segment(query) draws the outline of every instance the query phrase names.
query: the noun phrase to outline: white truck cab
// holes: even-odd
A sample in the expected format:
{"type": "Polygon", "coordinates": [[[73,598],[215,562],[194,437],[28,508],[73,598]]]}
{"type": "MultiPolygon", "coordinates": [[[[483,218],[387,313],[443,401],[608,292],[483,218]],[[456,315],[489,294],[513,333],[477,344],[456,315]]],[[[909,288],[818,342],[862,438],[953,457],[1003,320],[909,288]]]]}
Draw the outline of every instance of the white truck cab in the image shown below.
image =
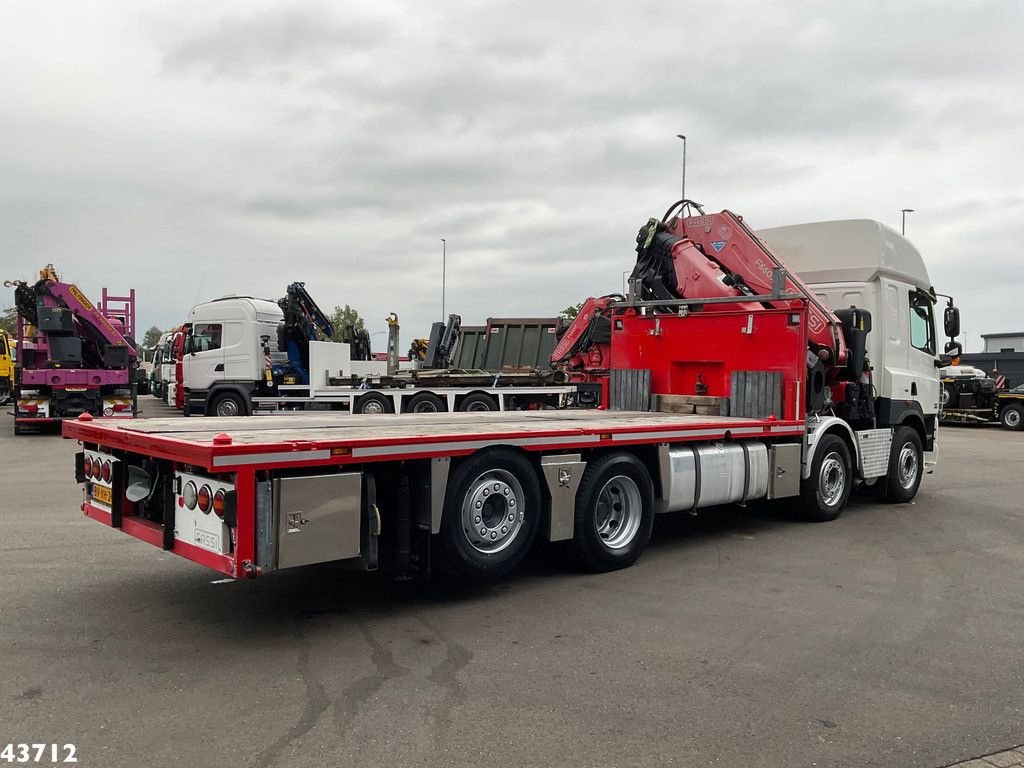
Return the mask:
{"type": "Polygon", "coordinates": [[[920,253],[906,238],[880,222],[869,220],[841,220],[761,229],[757,233],[780,258],[801,277],[830,309],[838,310],[856,306],[870,311],[873,325],[867,337],[867,350],[877,402],[879,426],[908,424],[920,430],[925,451],[933,451],[939,408],[938,346],[935,322],[936,296],[920,253]]]}
{"type": "Polygon", "coordinates": [[[277,329],[283,318],[283,311],[274,301],[246,296],[229,296],[194,306],[188,316],[192,326],[183,361],[183,385],[185,389],[185,414],[243,415],[249,412],[251,398],[264,375],[265,365],[264,338],[272,340],[271,348],[276,349],[277,329]]]}

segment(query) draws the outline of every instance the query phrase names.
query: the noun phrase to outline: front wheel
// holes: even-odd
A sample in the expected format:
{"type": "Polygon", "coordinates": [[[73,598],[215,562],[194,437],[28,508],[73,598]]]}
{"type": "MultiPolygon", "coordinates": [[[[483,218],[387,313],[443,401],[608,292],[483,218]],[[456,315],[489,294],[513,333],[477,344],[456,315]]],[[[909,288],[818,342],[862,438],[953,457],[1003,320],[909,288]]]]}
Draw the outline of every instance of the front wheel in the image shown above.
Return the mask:
{"type": "Polygon", "coordinates": [[[879,490],[882,500],[889,503],[907,503],[916,496],[922,479],[924,465],[923,448],[920,436],[914,428],[899,425],[894,431],[887,475],[879,482],[879,490]]]}
{"type": "Polygon", "coordinates": [[[842,511],[848,501],[853,483],[851,458],[849,448],[841,438],[832,434],[827,434],[820,439],[816,449],[809,477],[801,482],[801,493],[802,511],[804,519],[814,522],[824,522],[836,519],[842,511]]]}
{"type": "Polygon", "coordinates": [[[235,392],[224,392],[217,396],[212,403],[211,410],[212,414],[219,417],[227,417],[244,416],[247,412],[245,401],[241,395],[235,392]]]}
{"type": "Polygon", "coordinates": [[[1010,430],[1017,431],[1024,429],[1024,409],[1018,404],[1006,406],[1000,413],[1000,421],[1003,427],[1010,430]]]}
{"type": "Polygon", "coordinates": [[[589,465],[584,474],[576,498],[574,536],[571,547],[574,558],[582,566],[594,572],[604,572],[628,567],[638,559],[649,542],[653,526],[653,484],[648,470],[640,460],[628,453],[615,453],[604,456],[589,465]]]}
{"type": "Polygon", "coordinates": [[[448,563],[456,574],[463,577],[497,578],[509,572],[525,557],[537,533],[541,512],[541,496],[536,472],[529,460],[520,454],[506,449],[484,450],[471,457],[456,469],[446,495],[440,534],[440,545],[448,563]]]}

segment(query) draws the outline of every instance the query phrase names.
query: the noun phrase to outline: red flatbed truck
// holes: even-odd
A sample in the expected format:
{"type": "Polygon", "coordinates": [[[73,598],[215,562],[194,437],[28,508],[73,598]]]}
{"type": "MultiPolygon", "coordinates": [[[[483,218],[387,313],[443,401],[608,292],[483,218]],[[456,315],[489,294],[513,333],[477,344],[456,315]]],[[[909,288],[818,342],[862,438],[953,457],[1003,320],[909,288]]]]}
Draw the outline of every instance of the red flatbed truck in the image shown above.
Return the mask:
{"type": "MultiPolygon", "coordinates": [[[[566,543],[569,555],[586,568],[599,571],[629,566],[643,553],[657,513],[686,512],[759,499],[792,498],[812,521],[838,517],[857,482],[873,485],[888,502],[912,500],[936,450],[937,386],[934,324],[922,277],[896,284],[924,266],[915,250],[906,263],[855,272],[860,282],[838,282],[842,302],[857,288],[883,317],[918,323],[914,335],[928,348],[911,360],[902,341],[894,364],[885,346],[872,346],[868,310],[834,314],[820,299],[833,289],[820,285],[813,294],[737,217],[718,219],[702,215],[642,229],[630,297],[589,301],[552,356],[567,363],[583,385],[597,386],[608,409],[352,416],[305,413],[297,416],[151,420],[117,423],[84,416],[64,425],[64,436],[82,441],[75,474],[84,487],[83,511],[88,517],[237,579],[327,561],[398,576],[425,575],[438,567],[469,578],[502,576],[519,563],[537,538],[566,543]],[[687,230],[695,226],[715,238],[714,251],[725,251],[726,231],[757,252],[751,260],[762,279],[740,276],[743,254],[737,247],[727,276],[687,230]],[[651,412],[652,395],[716,396],[730,416],[651,412]],[[898,365],[896,385],[871,381],[871,372],[898,365]],[[673,263],[679,275],[676,285],[665,276],[673,263]],[[687,271],[702,257],[700,273],[687,271]]],[[[890,264],[910,244],[871,222],[882,241],[873,257],[890,264]]],[[[796,234],[774,231],[781,243],[796,234]]]]}

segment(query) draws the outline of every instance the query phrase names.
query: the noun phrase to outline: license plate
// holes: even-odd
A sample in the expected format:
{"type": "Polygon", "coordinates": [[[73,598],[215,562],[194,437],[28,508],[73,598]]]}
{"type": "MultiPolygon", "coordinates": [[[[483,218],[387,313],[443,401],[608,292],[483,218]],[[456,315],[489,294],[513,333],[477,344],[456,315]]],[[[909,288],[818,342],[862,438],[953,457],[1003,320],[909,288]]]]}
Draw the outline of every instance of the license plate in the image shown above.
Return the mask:
{"type": "Polygon", "coordinates": [[[112,506],[112,490],[106,487],[97,485],[93,485],[92,490],[92,499],[108,506],[112,506]]]}

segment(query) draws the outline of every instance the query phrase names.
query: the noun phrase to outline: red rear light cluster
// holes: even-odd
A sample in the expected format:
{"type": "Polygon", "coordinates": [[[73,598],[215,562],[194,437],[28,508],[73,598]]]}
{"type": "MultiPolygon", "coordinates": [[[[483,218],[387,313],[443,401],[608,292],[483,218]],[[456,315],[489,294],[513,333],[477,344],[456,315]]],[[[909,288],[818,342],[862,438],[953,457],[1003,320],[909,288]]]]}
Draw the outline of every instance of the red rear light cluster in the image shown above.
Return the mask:
{"type": "Polygon", "coordinates": [[[105,460],[98,456],[90,456],[86,455],[83,460],[83,474],[86,479],[108,483],[111,481],[112,473],[112,464],[110,460],[105,460]]]}
{"type": "Polygon", "coordinates": [[[210,512],[212,505],[212,497],[213,495],[210,486],[205,484],[199,489],[197,502],[200,510],[205,514],[210,512]]]}
{"type": "Polygon", "coordinates": [[[226,495],[223,489],[218,489],[213,497],[213,511],[219,518],[223,518],[225,509],[225,503],[226,495]]]}

